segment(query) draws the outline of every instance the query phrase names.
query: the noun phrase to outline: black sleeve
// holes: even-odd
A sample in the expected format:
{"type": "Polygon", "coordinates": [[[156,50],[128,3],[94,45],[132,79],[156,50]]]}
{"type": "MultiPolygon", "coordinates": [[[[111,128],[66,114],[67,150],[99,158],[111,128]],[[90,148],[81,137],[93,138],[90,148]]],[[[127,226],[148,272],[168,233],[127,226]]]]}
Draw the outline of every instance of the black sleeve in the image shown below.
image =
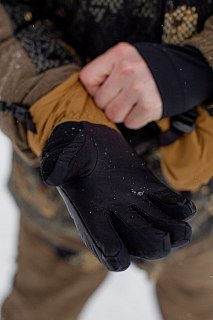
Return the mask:
{"type": "Polygon", "coordinates": [[[145,60],[149,67],[154,77],[163,101],[163,117],[171,116],[180,114],[210,99],[213,92],[213,71],[206,61],[199,50],[190,46],[179,46],[163,44],[145,43],[141,42],[134,45],[145,60]]]}

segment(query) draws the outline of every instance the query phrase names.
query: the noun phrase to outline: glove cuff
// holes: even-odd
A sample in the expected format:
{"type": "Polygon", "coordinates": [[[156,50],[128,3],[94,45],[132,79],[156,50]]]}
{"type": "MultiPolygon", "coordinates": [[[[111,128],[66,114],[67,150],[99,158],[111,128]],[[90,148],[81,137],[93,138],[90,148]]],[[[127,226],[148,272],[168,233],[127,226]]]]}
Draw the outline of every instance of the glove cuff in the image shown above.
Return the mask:
{"type": "Polygon", "coordinates": [[[35,124],[37,133],[28,132],[28,143],[33,152],[38,156],[40,156],[43,149],[54,128],[60,124],[71,121],[78,122],[85,121],[97,124],[102,124],[114,129],[118,130],[116,126],[106,118],[102,110],[98,109],[92,99],[84,88],[79,79],[78,73],[75,73],[62,84],[45,96],[39,100],[30,108],[30,112],[32,119],[35,124]]]}

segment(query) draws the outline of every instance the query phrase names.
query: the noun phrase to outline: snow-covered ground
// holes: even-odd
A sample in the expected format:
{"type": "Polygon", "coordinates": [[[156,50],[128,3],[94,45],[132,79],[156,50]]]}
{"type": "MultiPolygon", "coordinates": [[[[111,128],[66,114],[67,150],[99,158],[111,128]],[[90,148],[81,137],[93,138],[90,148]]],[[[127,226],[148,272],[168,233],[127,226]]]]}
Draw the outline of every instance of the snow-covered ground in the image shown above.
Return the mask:
{"type": "MultiPolygon", "coordinates": [[[[98,319],[105,320],[162,320],[157,303],[155,295],[155,283],[148,281],[145,273],[132,265],[127,271],[120,273],[110,273],[102,285],[89,300],[78,320],[94,320],[98,319]]],[[[5,187],[8,177],[10,169],[11,147],[7,138],[0,132],[0,222],[0,305],[10,289],[12,283],[12,279],[16,268],[15,260],[16,254],[17,237],[18,227],[18,211],[12,198],[5,187]]]]}

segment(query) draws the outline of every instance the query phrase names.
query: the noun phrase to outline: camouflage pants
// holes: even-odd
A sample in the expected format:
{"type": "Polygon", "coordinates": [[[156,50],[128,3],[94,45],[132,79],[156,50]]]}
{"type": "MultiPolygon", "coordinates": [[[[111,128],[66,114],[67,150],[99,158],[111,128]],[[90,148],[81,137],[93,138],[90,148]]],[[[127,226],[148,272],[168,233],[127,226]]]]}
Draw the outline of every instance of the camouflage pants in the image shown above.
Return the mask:
{"type": "MultiPolygon", "coordinates": [[[[88,298],[106,276],[106,272],[84,246],[76,233],[75,228],[62,202],[55,189],[44,186],[41,180],[37,169],[29,168],[15,155],[13,163],[13,169],[10,181],[10,188],[21,211],[18,260],[18,269],[15,277],[12,291],[4,303],[2,310],[2,320],[45,320],[49,319],[56,320],[72,320],[76,319],[88,298]]],[[[213,257],[212,212],[213,208],[212,189],[212,182],[193,196],[199,211],[193,222],[194,236],[192,244],[175,252],[168,258],[161,261],[144,263],[142,267],[147,269],[150,275],[155,277],[157,284],[157,294],[162,313],[165,320],[198,320],[202,319],[213,320],[213,257]]]]}

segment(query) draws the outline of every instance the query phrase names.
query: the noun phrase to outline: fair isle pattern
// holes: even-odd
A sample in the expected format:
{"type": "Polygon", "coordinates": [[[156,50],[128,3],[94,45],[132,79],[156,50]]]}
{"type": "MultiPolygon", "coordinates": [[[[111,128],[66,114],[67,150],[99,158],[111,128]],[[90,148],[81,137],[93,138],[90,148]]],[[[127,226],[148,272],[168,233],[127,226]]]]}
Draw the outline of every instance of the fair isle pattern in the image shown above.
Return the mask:
{"type": "Polygon", "coordinates": [[[196,32],[198,20],[198,14],[196,11],[196,7],[188,7],[185,5],[176,8],[173,12],[169,13],[169,12],[165,13],[165,18],[163,28],[163,34],[162,39],[164,43],[168,43],[170,44],[177,45],[183,43],[183,41],[189,38],[195,34],[196,32]]]}
{"type": "Polygon", "coordinates": [[[16,36],[22,46],[28,54],[35,69],[38,74],[52,68],[56,68],[62,65],[67,65],[76,62],[75,57],[71,53],[70,48],[61,39],[60,34],[54,29],[50,21],[44,20],[46,21],[38,21],[34,24],[29,26],[16,34],[16,36]]]}
{"type": "MultiPolygon", "coordinates": [[[[123,7],[124,1],[125,0],[91,0],[88,8],[90,13],[93,15],[96,22],[100,22],[103,18],[105,14],[108,10],[113,14],[115,14],[123,7]]],[[[86,0],[85,2],[87,2],[86,0]]]]}
{"type": "Polygon", "coordinates": [[[153,19],[155,16],[156,12],[157,0],[148,1],[146,0],[138,0],[136,6],[135,4],[135,8],[133,10],[133,15],[138,17],[145,18],[149,18],[153,19]]]}
{"type": "MultiPolygon", "coordinates": [[[[129,7],[130,9],[129,14],[133,16],[141,17],[146,18],[153,18],[156,13],[157,0],[152,0],[148,1],[144,0],[138,0],[134,1],[131,6],[126,4],[125,5],[125,0],[83,0],[81,3],[82,10],[89,12],[95,19],[97,23],[102,21],[106,13],[112,14],[116,14],[120,12],[118,11],[123,11],[124,7],[129,7]]],[[[73,2],[74,4],[74,0],[70,0],[72,4],[73,2]]]]}

